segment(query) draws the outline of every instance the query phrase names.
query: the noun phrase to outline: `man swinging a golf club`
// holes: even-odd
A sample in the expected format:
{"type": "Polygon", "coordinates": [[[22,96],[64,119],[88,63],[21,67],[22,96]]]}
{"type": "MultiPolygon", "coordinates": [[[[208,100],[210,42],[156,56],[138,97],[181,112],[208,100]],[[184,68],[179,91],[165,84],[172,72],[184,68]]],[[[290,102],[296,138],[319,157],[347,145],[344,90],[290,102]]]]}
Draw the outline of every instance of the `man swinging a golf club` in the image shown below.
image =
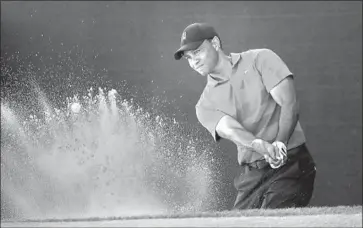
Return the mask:
{"type": "Polygon", "coordinates": [[[196,114],[199,121],[212,135],[216,142],[223,138],[231,141],[236,144],[238,152],[238,162],[241,168],[241,174],[234,179],[234,185],[237,191],[237,195],[233,209],[273,208],[300,207],[307,206],[312,196],[316,172],[315,163],[307,148],[305,136],[298,119],[299,110],[294,84],[293,75],[279,56],[270,49],[254,49],[239,53],[224,54],[220,37],[212,26],[205,23],[194,23],[184,28],[179,48],[173,56],[178,60],[184,57],[192,69],[207,78],[206,85],[196,105],[196,114]]]}

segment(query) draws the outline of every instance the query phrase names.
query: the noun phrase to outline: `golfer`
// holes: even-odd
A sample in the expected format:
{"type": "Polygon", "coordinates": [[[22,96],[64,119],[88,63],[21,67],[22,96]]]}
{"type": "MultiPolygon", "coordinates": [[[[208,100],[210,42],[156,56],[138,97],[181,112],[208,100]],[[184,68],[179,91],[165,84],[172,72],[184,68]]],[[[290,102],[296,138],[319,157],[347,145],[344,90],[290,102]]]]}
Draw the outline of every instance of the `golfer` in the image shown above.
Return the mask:
{"type": "Polygon", "coordinates": [[[299,108],[294,85],[293,75],[280,57],[270,49],[253,49],[238,53],[225,54],[223,50],[220,37],[212,26],[205,23],[193,23],[185,28],[181,37],[180,47],[173,56],[178,60],[184,57],[191,68],[206,78],[206,85],[196,105],[196,114],[199,121],[212,135],[216,142],[222,138],[233,141],[237,147],[238,153],[237,157],[241,172],[234,180],[234,185],[237,191],[237,195],[233,209],[278,208],[307,206],[312,196],[316,172],[315,163],[307,148],[305,135],[298,120],[299,108]]]}

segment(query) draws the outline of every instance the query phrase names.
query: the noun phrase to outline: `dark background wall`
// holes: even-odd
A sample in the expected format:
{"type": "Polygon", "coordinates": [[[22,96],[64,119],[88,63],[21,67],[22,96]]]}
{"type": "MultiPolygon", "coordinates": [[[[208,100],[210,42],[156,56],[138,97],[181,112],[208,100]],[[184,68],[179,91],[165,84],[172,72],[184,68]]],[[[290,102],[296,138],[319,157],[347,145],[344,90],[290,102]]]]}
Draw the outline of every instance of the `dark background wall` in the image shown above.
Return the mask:
{"type": "MultiPolygon", "coordinates": [[[[190,123],[197,123],[194,107],[205,84],[205,80],[190,70],[186,62],[173,60],[173,52],[177,49],[182,31],[187,24],[198,21],[208,22],[214,25],[221,36],[226,52],[240,52],[248,49],[267,47],[278,53],[284,60],[295,75],[297,91],[301,104],[301,123],[306,133],[309,147],[316,161],[318,171],[312,205],[345,205],[362,204],[362,95],[362,7],[361,2],[330,2],[326,1],[322,2],[206,2],[128,2],[124,1],[100,2],[33,2],[24,1],[20,2],[1,2],[1,57],[15,54],[21,57],[32,56],[49,57],[70,49],[76,46],[82,50],[87,59],[87,63],[97,69],[107,69],[107,76],[98,80],[107,80],[116,86],[118,82],[124,80],[151,95],[161,95],[170,100],[174,100],[173,105],[179,108],[190,123]]],[[[222,142],[220,146],[221,150],[215,156],[222,156],[226,164],[226,194],[231,196],[229,202],[233,203],[234,197],[231,182],[237,171],[235,146],[228,142],[222,142]]],[[[42,84],[54,84],[51,79],[43,78],[42,84]]],[[[52,93],[52,89],[45,88],[46,93],[52,93]]]]}

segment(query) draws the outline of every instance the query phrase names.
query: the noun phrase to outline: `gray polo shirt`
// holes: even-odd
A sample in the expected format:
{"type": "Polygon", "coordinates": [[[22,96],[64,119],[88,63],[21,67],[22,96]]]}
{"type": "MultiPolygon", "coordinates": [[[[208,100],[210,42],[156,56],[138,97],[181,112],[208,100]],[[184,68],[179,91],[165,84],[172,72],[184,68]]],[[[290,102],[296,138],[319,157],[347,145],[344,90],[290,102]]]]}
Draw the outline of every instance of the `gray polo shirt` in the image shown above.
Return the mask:
{"type": "MultiPolygon", "coordinates": [[[[224,115],[228,115],[234,118],[247,130],[257,137],[271,143],[275,141],[279,128],[279,121],[281,108],[275,101],[270,94],[270,90],[285,78],[292,74],[286,65],[277,54],[268,49],[254,49],[239,53],[231,53],[232,64],[233,68],[232,73],[229,78],[223,81],[217,80],[208,75],[208,82],[196,106],[196,114],[199,121],[212,135],[217,142],[220,138],[215,131],[218,122],[224,115]]],[[[265,158],[258,153],[253,151],[248,147],[238,146],[238,163],[250,163],[258,160],[262,160],[265,158]]],[[[299,122],[298,122],[287,145],[288,150],[296,147],[302,144],[306,141],[304,133],[299,122]]]]}

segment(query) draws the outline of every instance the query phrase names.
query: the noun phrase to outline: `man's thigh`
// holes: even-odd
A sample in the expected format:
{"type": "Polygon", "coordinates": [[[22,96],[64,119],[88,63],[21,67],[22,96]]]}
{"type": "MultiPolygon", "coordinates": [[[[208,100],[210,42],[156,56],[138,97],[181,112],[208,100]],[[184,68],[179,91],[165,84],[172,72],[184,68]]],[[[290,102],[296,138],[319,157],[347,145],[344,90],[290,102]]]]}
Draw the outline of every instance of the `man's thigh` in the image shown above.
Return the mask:
{"type": "Polygon", "coordinates": [[[275,208],[298,207],[302,207],[307,206],[312,196],[313,191],[314,187],[314,183],[316,174],[315,164],[312,158],[306,148],[301,148],[300,154],[290,163],[285,165],[279,170],[277,172],[274,179],[268,187],[263,199],[262,208],[275,208]]]}
{"type": "Polygon", "coordinates": [[[266,171],[263,169],[260,170],[252,168],[247,167],[243,167],[241,174],[234,179],[234,185],[237,191],[237,194],[234,206],[234,209],[249,209],[260,208],[263,199],[263,195],[262,186],[265,184],[263,178],[266,171]]]}

